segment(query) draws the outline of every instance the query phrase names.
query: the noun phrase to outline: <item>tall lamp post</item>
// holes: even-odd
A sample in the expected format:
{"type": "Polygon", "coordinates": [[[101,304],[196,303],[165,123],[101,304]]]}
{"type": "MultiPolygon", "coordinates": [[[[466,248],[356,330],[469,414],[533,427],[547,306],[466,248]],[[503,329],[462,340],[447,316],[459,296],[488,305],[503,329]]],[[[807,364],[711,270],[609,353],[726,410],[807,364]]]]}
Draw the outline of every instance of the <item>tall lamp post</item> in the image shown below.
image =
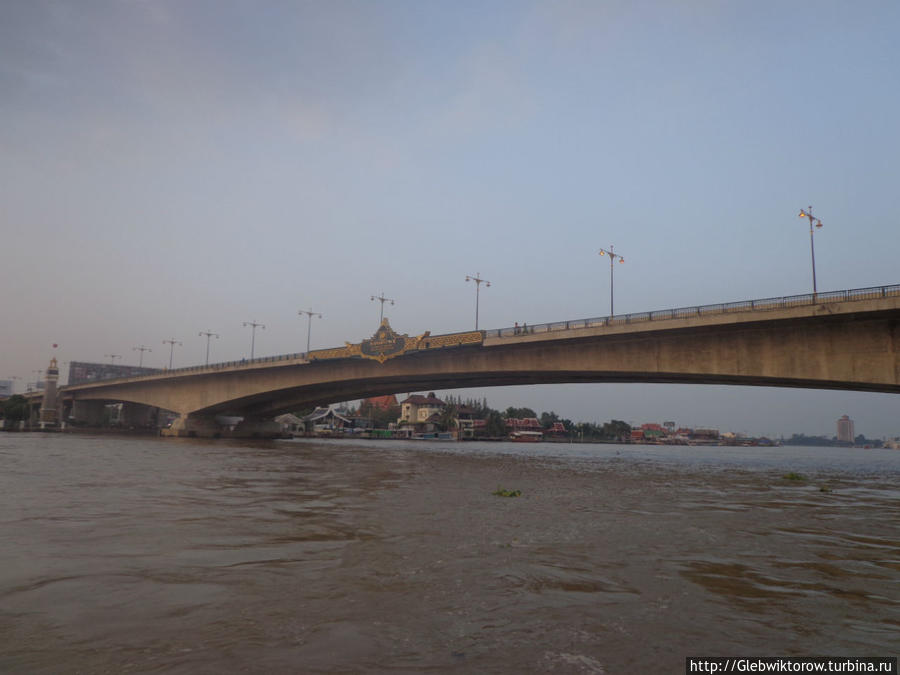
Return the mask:
{"type": "Polygon", "coordinates": [[[250,322],[243,322],[243,327],[251,326],[252,330],[251,345],[251,360],[253,360],[255,351],[255,331],[257,327],[262,327],[260,328],[265,329],[265,325],[252,321],[250,322]]]}
{"type": "Polygon", "coordinates": [[[486,287],[490,287],[491,283],[488,281],[480,277],[480,272],[473,276],[466,275],[466,282],[470,281],[474,281],[476,285],[476,303],[475,326],[475,330],[478,331],[479,315],[479,300],[480,284],[485,283],[486,287]]]}
{"type": "Polygon", "coordinates": [[[310,349],[311,325],[311,319],[315,316],[321,319],[323,314],[317,313],[311,310],[299,310],[297,314],[301,316],[305,314],[308,318],[308,326],[307,347],[306,352],[308,356],[310,349]]]}
{"type": "Polygon", "coordinates": [[[370,300],[372,301],[379,300],[381,304],[380,323],[384,322],[383,321],[383,311],[385,302],[390,302],[391,306],[395,304],[395,300],[385,297],[383,291],[380,296],[371,296],[370,300]]]}
{"type": "Polygon", "coordinates": [[[170,351],[169,370],[171,370],[173,365],[173,361],[174,347],[176,344],[182,347],[182,342],[178,341],[173,338],[167,340],[163,340],[163,344],[170,344],[170,351]]]}
{"type": "Polygon", "coordinates": [[[208,367],[209,361],[210,338],[214,337],[218,340],[220,336],[210,331],[202,331],[197,335],[202,336],[206,336],[207,340],[206,353],[206,359],[205,363],[208,367]]]}
{"type": "Polygon", "coordinates": [[[812,208],[810,205],[807,210],[800,209],[799,217],[804,218],[808,218],[810,225],[810,235],[811,255],[812,269],[813,291],[814,297],[817,293],[814,247],[814,239],[813,235],[814,231],[814,227],[819,228],[823,226],[822,221],[812,215],[812,208]]]}
{"type": "Polygon", "coordinates": [[[624,259],[621,255],[614,253],[612,244],[609,250],[601,248],[599,252],[599,256],[608,256],[610,260],[610,316],[614,316],[614,295],[613,291],[614,287],[614,276],[613,271],[616,258],[620,264],[624,262],[624,259]]]}
{"type": "Polygon", "coordinates": [[[146,352],[152,352],[152,349],[143,345],[139,345],[141,346],[133,347],[133,351],[139,351],[140,353],[139,363],[139,367],[142,367],[143,354],[146,350],[146,352]]]}

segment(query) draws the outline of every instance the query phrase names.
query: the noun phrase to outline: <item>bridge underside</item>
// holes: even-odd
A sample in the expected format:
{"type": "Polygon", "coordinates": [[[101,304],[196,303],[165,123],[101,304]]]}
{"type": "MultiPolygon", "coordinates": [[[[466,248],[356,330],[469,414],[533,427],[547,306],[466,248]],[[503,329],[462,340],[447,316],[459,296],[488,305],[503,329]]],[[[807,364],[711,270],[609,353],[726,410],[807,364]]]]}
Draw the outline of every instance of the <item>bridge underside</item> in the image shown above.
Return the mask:
{"type": "Polygon", "coordinates": [[[594,383],[643,383],[735,385],[863,391],[886,393],[900,393],[897,387],[862,386],[857,383],[777,378],[753,378],[724,375],[718,377],[700,376],[690,373],[593,372],[575,371],[532,372],[518,373],[485,373],[475,377],[467,374],[447,375],[425,375],[414,378],[407,378],[349,381],[342,382],[340,386],[316,385],[267,393],[228,402],[195,412],[199,414],[219,414],[242,415],[264,418],[304,408],[376,396],[424,391],[523,385],[594,383]]]}
{"type": "Polygon", "coordinates": [[[377,395],[428,390],[515,385],[563,383],[670,383],[767,386],[900,393],[900,308],[868,313],[839,313],[832,306],[825,312],[805,317],[684,326],[648,326],[615,332],[599,330],[568,331],[560,335],[528,335],[490,339],[481,345],[412,353],[381,363],[359,359],[340,359],[178,376],[150,378],[72,391],[77,400],[131,401],[181,413],[184,418],[209,419],[217,415],[238,415],[259,423],[282,412],[377,395]]]}

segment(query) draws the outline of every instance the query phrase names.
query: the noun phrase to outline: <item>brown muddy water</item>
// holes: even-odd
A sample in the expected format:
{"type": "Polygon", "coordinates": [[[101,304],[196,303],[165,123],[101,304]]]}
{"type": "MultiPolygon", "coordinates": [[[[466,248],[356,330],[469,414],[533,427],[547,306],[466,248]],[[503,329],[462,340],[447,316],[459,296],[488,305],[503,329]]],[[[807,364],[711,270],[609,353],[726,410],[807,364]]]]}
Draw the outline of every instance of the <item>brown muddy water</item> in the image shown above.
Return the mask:
{"type": "Polygon", "coordinates": [[[900,451],[821,448],[656,448],[637,446],[318,441],[240,443],[36,434],[1,434],[0,444],[0,671],[16,673],[354,673],[358,672],[561,673],[682,673],[686,656],[897,656],[900,639],[900,451]],[[497,487],[522,490],[518,499],[493,496],[497,487]],[[787,480],[787,472],[803,473],[805,480],[787,480]]]}

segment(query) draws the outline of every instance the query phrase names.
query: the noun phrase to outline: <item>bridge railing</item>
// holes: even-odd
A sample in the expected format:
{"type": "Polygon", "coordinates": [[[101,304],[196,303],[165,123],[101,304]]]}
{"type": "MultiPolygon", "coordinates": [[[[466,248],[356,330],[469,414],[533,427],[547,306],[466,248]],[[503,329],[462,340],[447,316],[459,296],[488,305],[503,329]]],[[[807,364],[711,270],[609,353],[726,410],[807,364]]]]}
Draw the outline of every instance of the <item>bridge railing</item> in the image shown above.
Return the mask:
{"type": "MultiPolygon", "coordinates": [[[[245,359],[201,365],[170,369],[162,369],[153,375],[159,376],[163,375],[167,376],[175,374],[187,374],[222,370],[236,368],[236,367],[254,364],[261,364],[295,360],[306,360],[306,352],[300,352],[294,353],[262,357],[251,359],[245,359]]],[[[94,382],[107,382],[110,380],[95,380],[94,382]]]]}
{"type": "Polygon", "coordinates": [[[547,333],[574,329],[631,324],[653,321],[699,317],[749,311],[770,311],[794,307],[836,302],[856,301],[900,296],[900,285],[874,287],[779,297],[695,306],[636,313],[530,325],[525,325],[486,330],[484,335],[492,337],[507,337],[519,335],[547,333]]]}

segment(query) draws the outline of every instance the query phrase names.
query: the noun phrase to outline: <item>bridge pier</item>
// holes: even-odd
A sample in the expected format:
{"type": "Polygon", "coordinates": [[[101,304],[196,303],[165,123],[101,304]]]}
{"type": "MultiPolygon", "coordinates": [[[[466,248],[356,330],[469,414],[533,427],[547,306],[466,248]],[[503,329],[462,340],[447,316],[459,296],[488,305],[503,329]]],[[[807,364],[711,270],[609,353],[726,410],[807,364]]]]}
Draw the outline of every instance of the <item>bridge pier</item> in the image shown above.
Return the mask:
{"type": "Polygon", "coordinates": [[[103,422],[105,409],[105,402],[101,401],[86,401],[74,400],[72,407],[72,416],[75,423],[80,425],[89,426],[101,426],[103,422]]]}
{"type": "Polygon", "coordinates": [[[232,437],[245,438],[277,438],[283,435],[281,425],[271,420],[254,419],[244,418],[234,429],[229,435],[232,437]]]}
{"type": "Polygon", "coordinates": [[[158,417],[158,408],[136,403],[127,402],[123,403],[120,415],[120,426],[126,427],[143,428],[152,427],[156,425],[158,417]]]}
{"type": "Polygon", "coordinates": [[[214,417],[208,416],[188,414],[183,414],[176,418],[169,427],[161,429],[160,434],[167,437],[188,437],[211,438],[220,438],[223,434],[223,429],[216,421],[214,417]]]}
{"type": "Polygon", "coordinates": [[[232,429],[219,424],[214,416],[210,416],[194,414],[182,414],[167,428],[161,430],[161,435],[168,437],[214,438],[279,438],[282,434],[281,426],[272,420],[252,419],[245,419],[240,422],[232,429]]]}

